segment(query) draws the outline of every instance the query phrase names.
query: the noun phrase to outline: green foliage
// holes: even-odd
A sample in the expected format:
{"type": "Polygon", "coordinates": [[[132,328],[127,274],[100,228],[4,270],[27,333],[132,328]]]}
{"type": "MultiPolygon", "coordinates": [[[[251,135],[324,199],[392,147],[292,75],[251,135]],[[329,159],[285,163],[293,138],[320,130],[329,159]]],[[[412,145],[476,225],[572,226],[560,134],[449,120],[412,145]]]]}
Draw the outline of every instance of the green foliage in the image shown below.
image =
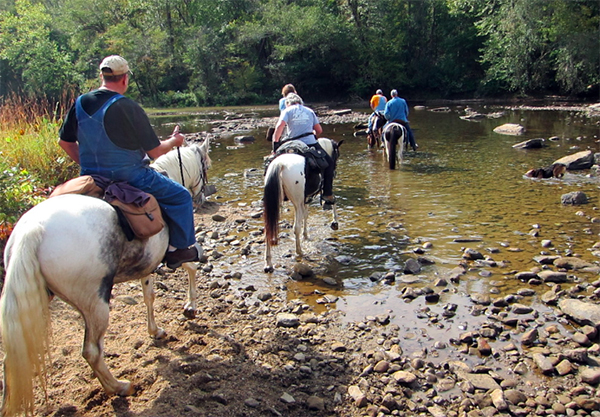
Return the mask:
{"type": "Polygon", "coordinates": [[[14,224],[23,213],[36,204],[44,200],[45,197],[38,187],[39,181],[27,171],[16,167],[9,167],[0,160],[0,224],[14,224]]]}
{"type": "Polygon", "coordinates": [[[124,0],[110,3],[84,0],[58,0],[40,3],[29,0],[9,0],[0,6],[0,99],[13,91],[33,97],[61,98],[61,91],[87,91],[98,86],[98,63],[107,54],[121,54],[127,58],[134,73],[128,95],[144,104],[156,106],[217,105],[274,102],[282,85],[292,81],[304,98],[311,100],[329,100],[355,95],[368,98],[376,88],[399,89],[405,95],[449,97],[465,94],[518,92],[522,94],[545,92],[579,94],[600,83],[598,65],[600,58],[600,3],[596,0],[245,0],[124,0]]]}
{"type": "Polygon", "coordinates": [[[70,88],[74,82],[81,81],[79,77],[73,70],[70,54],[63,42],[66,40],[53,30],[52,21],[43,4],[33,4],[26,0],[17,0],[15,4],[15,13],[5,12],[0,13],[0,59],[5,61],[12,69],[22,91],[33,97],[42,96],[56,99],[62,96],[64,90],[70,88]]]}

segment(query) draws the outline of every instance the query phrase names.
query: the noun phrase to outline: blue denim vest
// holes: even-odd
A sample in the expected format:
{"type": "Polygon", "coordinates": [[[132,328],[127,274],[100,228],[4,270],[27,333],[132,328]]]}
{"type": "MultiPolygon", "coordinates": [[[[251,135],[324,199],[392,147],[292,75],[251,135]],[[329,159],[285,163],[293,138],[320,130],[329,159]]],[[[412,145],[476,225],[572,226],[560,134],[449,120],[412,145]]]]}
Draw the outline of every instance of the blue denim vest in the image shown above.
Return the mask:
{"type": "Polygon", "coordinates": [[[86,113],[81,104],[81,96],[76,100],[76,115],[78,123],[78,137],[81,171],[82,175],[96,174],[114,180],[128,181],[143,168],[148,164],[144,150],[129,150],[119,147],[112,142],[108,136],[104,124],[104,119],[107,109],[115,102],[125,96],[117,94],[106,102],[98,111],[91,116],[86,113]]]}

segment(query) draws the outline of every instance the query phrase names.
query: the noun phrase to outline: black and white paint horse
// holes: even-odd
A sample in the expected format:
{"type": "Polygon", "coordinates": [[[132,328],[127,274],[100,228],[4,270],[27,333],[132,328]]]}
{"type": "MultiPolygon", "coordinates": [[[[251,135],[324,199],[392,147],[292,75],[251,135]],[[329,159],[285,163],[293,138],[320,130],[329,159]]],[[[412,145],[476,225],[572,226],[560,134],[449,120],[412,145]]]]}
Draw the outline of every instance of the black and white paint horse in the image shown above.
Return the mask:
{"type": "Polygon", "coordinates": [[[381,112],[374,112],[372,116],[373,118],[371,131],[367,133],[367,143],[369,149],[375,148],[379,148],[381,145],[382,128],[386,123],[387,121],[384,116],[381,112]]]}
{"type": "MultiPolygon", "coordinates": [[[[278,244],[280,209],[285,197],[292,202],[295,211],[294,230],[297,256],[302,257],[302,252],[300,236],[302,230],[305,241],[308,240],[307,222],[308,216],[308,210],[307,201],[321,191],[321,173],[317,171],[307,172],[305,156],[293,153],[277,156],[270,164],[265,175],[265,180],[263,202],[263,213],[265,229],[265,272],[272,272],[274,269],[272,264],[271,247],[278,244]]],[[[331,157],[336,165],[339,156],[339,148],[342,144],[343,140],[338,143],[330,139],[322,138],[317,140],[321,146],[331,157]]],[[[332,217],[331,229],[338,230],[338,219],[335,203],[332,208],[332,217]]]]}
{"type": "MultiPolygon", "coordinates": [[[[34,413],[34,378],[45,391],[50,319],[49,304],[53,296],[57,296],[78,310],[86,323],[82,354],[105,390],[109,394],[128,395],[134,393],[130,381],[114,379],[104,360],[103,339],[109,323],[109,301],[114,284],[136,279],[141,280],[148,318],[148,330],[151,336],[158,338],[165,337],[165,331],[157,326],[153,310],[154,294],[152,273],[160,263],[168,246],[168,227],[149,239],[128,241],[120,226],[116,211],[106,202],[98,198],[71,194],[50,198],[25,213],[17,223],[7,243],[4,255],[6,277],[0,302],[0,322],[5,353],[2,416],[34,413]]],[[[187,187],[195,198],[200,198],[210,163],[208,138],[201,146],[195,145],[174,150],[158,158],[153,166],[187,187]]],[[[189,276],[189,288],[185,312],[186,316],[194,316],[196,309],[195,263],[187,263],[183,265],[189,276]]]]}
{"type": "Polygon", "coordinates": [[[390,169],[395,169],[397,161],[401,165],[403,158],[404,147],[408,145],[408,136],[407,128],[401,124],[392,122],[388,124],[383,128],[382,139],[385,157],[390,169]]]}

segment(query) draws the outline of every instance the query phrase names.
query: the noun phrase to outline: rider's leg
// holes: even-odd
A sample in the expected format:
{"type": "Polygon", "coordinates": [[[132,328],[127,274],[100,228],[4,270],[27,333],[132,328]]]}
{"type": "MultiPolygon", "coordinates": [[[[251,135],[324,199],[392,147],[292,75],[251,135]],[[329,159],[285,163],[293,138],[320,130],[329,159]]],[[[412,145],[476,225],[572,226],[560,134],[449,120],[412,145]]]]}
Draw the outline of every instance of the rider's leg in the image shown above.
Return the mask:
{"type": "Polygon", "coordinates": [[[418,147],[418,146],[415,141],[414,134],[408,123],[406,123],[406,125],[409,143],[413,150],[416,151],[418,147]]]}

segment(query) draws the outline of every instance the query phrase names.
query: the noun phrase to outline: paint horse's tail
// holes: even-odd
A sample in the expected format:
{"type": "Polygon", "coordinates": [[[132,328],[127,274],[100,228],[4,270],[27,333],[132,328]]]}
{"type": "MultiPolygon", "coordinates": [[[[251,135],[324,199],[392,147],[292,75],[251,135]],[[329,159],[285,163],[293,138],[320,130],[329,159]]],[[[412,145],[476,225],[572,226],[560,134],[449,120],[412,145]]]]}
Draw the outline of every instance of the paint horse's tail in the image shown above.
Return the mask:
{"type": "Polygon", "coordinates": [[[37,253],[43,237],[43,228],[36,225],[26,230],[26,233],[19,235],[18,226],[9,240],[5,256],[6,274],[0,305],[0,325],[5,353],[4,364],[4,391],[1,412],[2,416],[11,416],[23,413],[29,415],[33,415],[34,407],[33,381],[36,376],[46,394],[46,361],[49,344],[49,296],[37,257],[37,253]]]}
{"type": "Polygon", "coordinates": [[[283,193],[281,179],[281,171],[283,167],[277,160],[273,160],[269,166],[265,177],[265,181],[263,201],[263,212],[265,232],[266,244],[274,246],[278,244],[280,207],[283,193]]]}

